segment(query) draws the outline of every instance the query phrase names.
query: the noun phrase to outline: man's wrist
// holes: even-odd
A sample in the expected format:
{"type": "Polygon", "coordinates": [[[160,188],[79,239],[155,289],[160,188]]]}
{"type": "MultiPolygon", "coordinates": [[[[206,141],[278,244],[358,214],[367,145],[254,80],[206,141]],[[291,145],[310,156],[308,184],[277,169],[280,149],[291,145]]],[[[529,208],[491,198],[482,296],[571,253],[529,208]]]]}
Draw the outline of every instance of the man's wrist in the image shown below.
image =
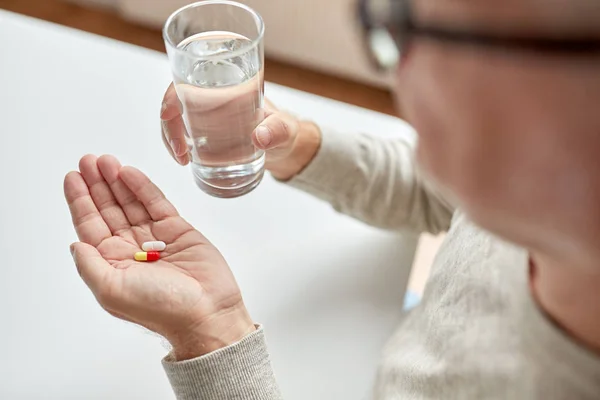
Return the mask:
{"type": "Polygon", "coordinates": [[[315,123],[307,121],[300,121],[300,130],[298,136],[290,153],[287,157],[267,166],[267,168],[275,178],[284,181],[291,179],[302,171],[313,159],[319,150],[321,143],[321,130],[315,123]]]}
{"type": "Polygon", "coordinates": [[[181,361],[188,360],[202,356],[236,343],[240,341],[245,337],[255,331],[256,327],[245,308],[241,310],[234,310],[221,314],[183,332],[177,333],[174,337],[169,340],[173,348],[173,355],[177,361],[181,361]]]}

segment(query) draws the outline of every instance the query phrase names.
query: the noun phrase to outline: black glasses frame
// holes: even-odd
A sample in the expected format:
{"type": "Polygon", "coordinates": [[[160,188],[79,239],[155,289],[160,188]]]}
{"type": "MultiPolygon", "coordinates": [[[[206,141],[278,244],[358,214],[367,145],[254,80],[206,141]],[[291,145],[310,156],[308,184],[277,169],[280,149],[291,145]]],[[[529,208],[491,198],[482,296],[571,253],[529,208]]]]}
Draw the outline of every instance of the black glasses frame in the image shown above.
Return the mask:
{"type": "Polygon", "coordinates": [[[384,35],[395,44],[397,52],[396,64],[402,51],[411,40],[418,37],[444,42],[505,50],[530,52],[554,55],[581,56],[600,55],[600,37],[579,36],[567,37],[505,36],[499,34],[479,32],[473,32],[441,26],[435,26],[416,23],[412,13],[409,0],[359,0],[358,13],[362,28],[366,46],[372,59],[379,68],[389,68],[393,57],[388,54],[386,61],[382,61],[381,49],[377,49],[376,36],[382,44],[384,35]]]}

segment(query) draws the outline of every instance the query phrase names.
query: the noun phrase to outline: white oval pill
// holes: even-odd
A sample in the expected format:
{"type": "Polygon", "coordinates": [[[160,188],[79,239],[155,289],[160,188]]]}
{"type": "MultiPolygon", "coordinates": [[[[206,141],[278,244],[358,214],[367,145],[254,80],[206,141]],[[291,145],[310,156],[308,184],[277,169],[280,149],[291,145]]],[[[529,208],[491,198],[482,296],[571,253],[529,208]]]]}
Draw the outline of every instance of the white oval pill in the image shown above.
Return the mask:
{"type": "Polygon", "coordinates": [[[142,249],[145,251],[161,251],[165,250],[166,246],[165,242],[159,241],[151,241],[147,242],[142,243],[142,249]]]}

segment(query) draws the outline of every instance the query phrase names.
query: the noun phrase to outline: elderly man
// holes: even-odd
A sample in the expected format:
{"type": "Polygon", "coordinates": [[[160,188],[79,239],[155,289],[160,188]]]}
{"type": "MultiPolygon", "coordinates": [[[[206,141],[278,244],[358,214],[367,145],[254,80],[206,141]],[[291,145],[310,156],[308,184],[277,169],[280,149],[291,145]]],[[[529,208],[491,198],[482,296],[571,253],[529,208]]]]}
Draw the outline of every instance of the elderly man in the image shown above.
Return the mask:
{"type": "MultiPolygon", "coordinates": [[[[268,152],[267,168],[280,180],[330,202],[339,211],[384,228],[449,233],[436,261],[421,305],[407,315],[385,348],[374,395],[374,399],[600,399],[600,135],[600,3],[596,0],[472,0],[367,1],[362,8],[363,26],[374,56],[387,67],[396,61],[382,41],[390,39],[400,51],[396,91],[406,116],[420,134],[416,153],[407,143],[358,134],[337,134],[272,109],[269,116],[253,133],[255,144],[268,152]]],[[[197,231],[187,224],[160,192],[139,170],[121,166],[113,157],[83,157],[79,171],[66,176],[65,189],[81,242],[71,246],[80,274],[105,309],[117,317],[136,322],[167,337],[175,349],[163,362],[178,399],[282,399],[269,359],[262,327],[252,320],[230,270],[217,250],[197,231]],[[127,260],[140,243],[154,238],[170,243],[164,258],[148,268],[127,260]]],[[[179,108],[173,88],[168,89],[161,118],[170,153],[183,165],[189,162],[179,108]]]]}

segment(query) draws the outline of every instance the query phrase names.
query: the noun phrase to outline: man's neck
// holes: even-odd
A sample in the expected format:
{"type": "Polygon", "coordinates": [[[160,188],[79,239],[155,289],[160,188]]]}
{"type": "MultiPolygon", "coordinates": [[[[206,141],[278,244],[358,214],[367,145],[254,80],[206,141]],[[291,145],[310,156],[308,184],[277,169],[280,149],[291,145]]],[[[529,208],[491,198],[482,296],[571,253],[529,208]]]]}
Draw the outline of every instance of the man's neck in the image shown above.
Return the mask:
{"type": "Polygon", "coordinates": [[[532,272],[531,285],[534,296],[539,306],[568,334],[585,346],[600,355],[600,268],[596,269],[577,266],[562,262],[556,262],[551,258],[541,254],[533,254],[532,259],[532,272]]]}

